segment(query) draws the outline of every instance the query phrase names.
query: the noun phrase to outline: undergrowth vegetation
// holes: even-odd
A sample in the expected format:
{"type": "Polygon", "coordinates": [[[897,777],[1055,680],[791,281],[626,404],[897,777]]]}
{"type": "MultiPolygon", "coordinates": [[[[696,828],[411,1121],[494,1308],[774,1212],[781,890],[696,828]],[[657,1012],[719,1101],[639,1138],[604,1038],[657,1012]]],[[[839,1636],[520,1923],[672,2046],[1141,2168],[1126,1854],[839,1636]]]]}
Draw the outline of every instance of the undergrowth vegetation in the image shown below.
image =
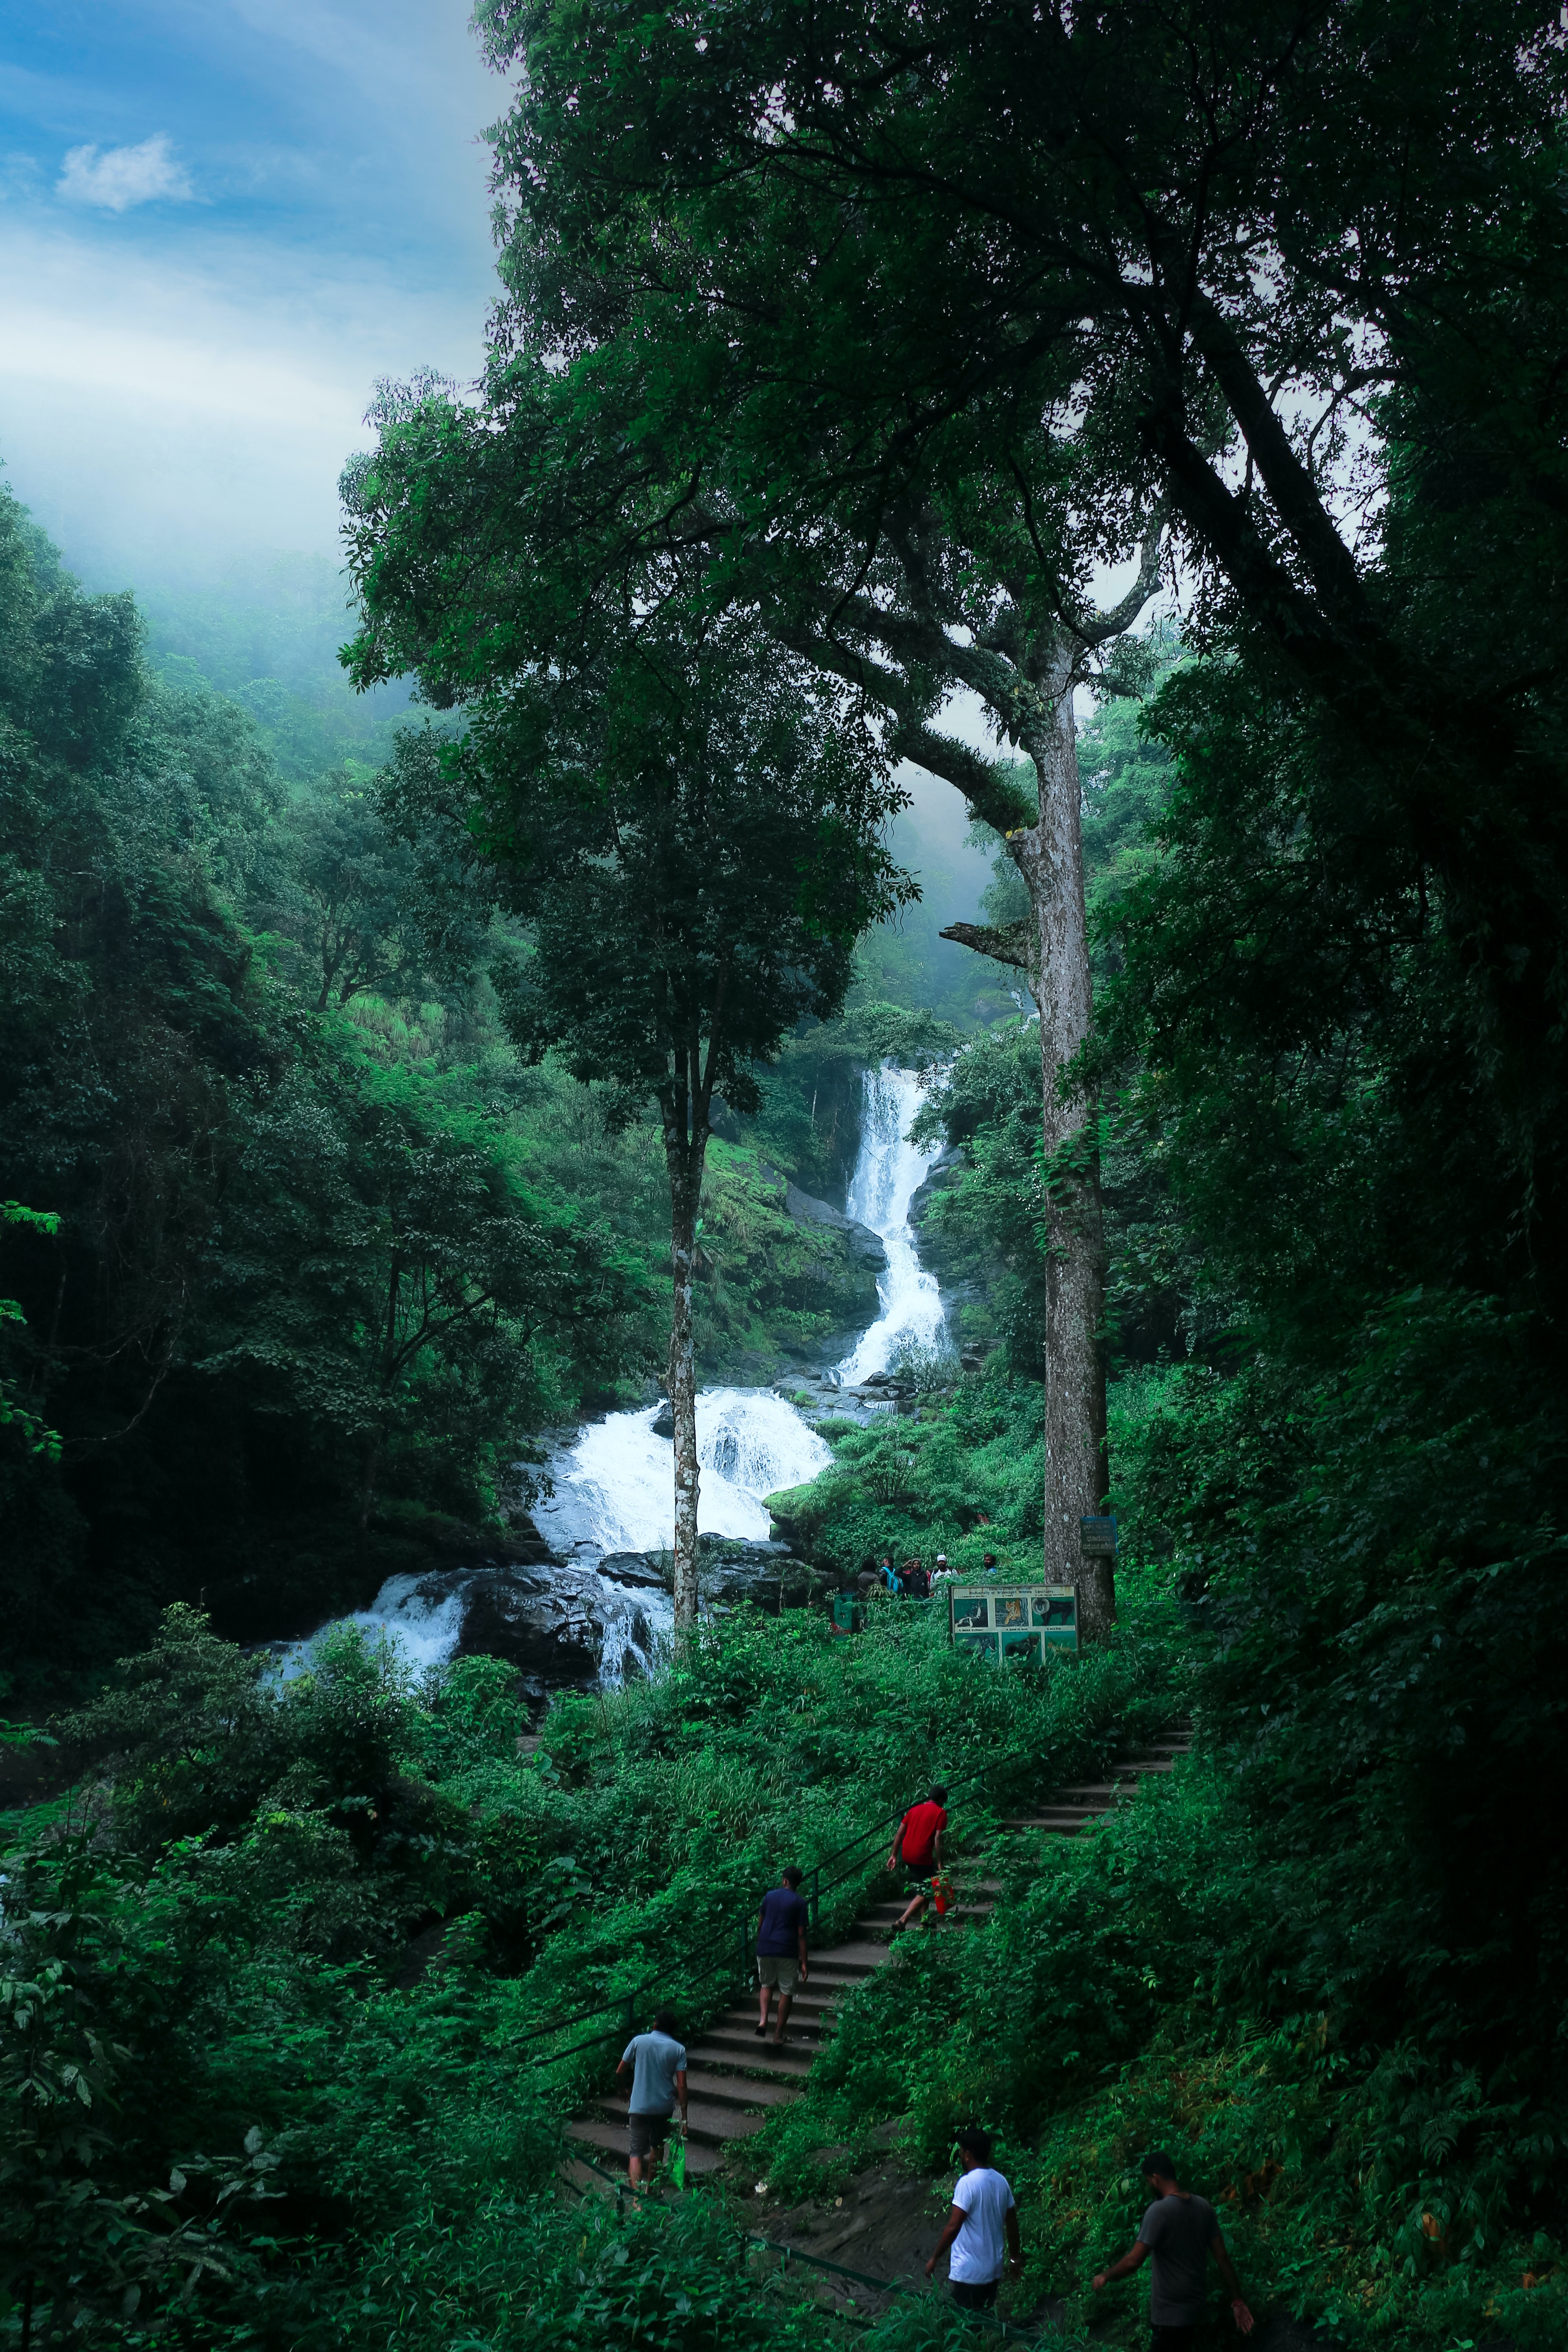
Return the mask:
{"type": "MultiPolygon", "coordinates": [[[[499,1661],[468,1659],[420,1684],[348,1629],[325,1640],[310,1672],[279,1685],[185,1610],[170,1612],[154,1649],[127,1663],[118,1686],[64,1727],[114,1774],[13,1821],[5,1895],[5,2267],[15,2340],[29,2279],[45,2339],[132,2345],[440,2343],[455,2297],[469,2336],[568,2293],[560,2277],[536,2290],[520,2241],[563,2252],[558,2216],[529,2205],[550,2183],[562,2122],[661,1999],[692,2029],[734,1991],[743,1921],[785,1860],[824,1864],[823,1935],[847,1926],[882,1856],[889,1816],[938,1770],[956,1783],[991,1765],[995,1780],[968,1796],[973,1819],[1001,1790],[1095,1768],[1116,1738],[1169,1710],[1161,1646],[1131,1632],[1096,1657],[1005,1678],[974,1672],[949,1650],[936,1612],[889,1603],[860,1641],[837,1643],[820,1616],[736,1620],[705,1634],[663,1675],[603,1696],[558,1699],[536,1748],[518,1752],[526,1721],[499,1661]]],[[[619,2280],[614,2246],[582,2282],[585,2315],[619,2280]]]]}

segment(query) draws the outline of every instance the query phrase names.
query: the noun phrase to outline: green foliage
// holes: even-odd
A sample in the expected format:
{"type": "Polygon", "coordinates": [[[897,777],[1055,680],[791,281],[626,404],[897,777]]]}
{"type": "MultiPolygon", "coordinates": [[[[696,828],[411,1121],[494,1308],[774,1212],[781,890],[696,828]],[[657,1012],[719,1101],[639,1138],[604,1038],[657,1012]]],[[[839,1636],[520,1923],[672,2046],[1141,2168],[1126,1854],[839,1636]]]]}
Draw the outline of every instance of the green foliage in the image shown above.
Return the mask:
{"type": "Polygon", "coordinates": [[[656,1095],[668,1129],[688,1093],[702,1123],[712,1090],[742,1110],[756,1107],[753,1065],[767,1062],[796,1023],[838,1010],[858,932],[898,899],[898,878],[873,835],[890,802],[869,742],[836,724],[825,697],[807,706],[805,680],[762,665],[756,645],[720,637],[707,643],[636,643],[610,651],[570,693],[535,694],[502,668],[477,698],[474,730],[446,787],[484,845],[500,896],[529,926],[523,954],[496,969],[510,1031],[530,1062],[556,1046],[575,1077],[604,1082],[631,1109],[656,1095]]]}
{"type": "Polygon", "coordinates": [[[527,2036],[606,2000],[614,2049],[628,1996],[642,2016],[669,1998],[693,2029],[730,1994],[737,1926],[785,1857],[826,1861],[866,1829],[874,1832],[824,1892],[824,1933],[845,1926],[881,1864],[886,1819],[939,1769],[969,1822],[984,1822],[962,1776],[1011,1757],[1021,1787],[1098,1764],[1113,1718],[1153,1722],[1166,1706],[1153,1648],[1132,1642],[1037,1675],[989,1675],[952,1654],[936,1613],[893,1603],[850,1645],[814,1616],[735,1620],[699,1633],[668,1675],[601,1698],[563,1698],[546,1716],[542,1749],[519,1757],[520,1712],[497,1661],[463,1660],[418,1686],[351,1632],[319,1645],[309,1673],[281,1685],[184,1610],[67,1733],[114,1775],[88,1802],[90,1841],[41,1810],[5,1862],[17,2011],[0,2020],[0,2063],[20,2068],[47,2129],[13,2101],[4,2160],[30,2168],[7,2252],[13,2285],[30,2263],[48,2287],[51,2329],[79,2323],[89,2341],[127,2346],[293,2339],[308,2310],[321,2343],[429,2342],[531,2324],[673,2330],[759,2328],[766,2344],[794,2324],[764,2277],[712,2268],[728,2223],[697,2200],[680,2219],[584,2217],[562,2238],[554,2201],[535,2202],[559,2151],[559,2119],[603,2074],[604,2050],[549,2057],[605,2021],[527,2036]],[[411,1938],[436,1924],[440,1949],[421,1975],[410,1967],[411,1938]],[[61,2196],[81,2224],[68,2240],[55,2228],[61,2196]]]}
{"type": "Polygon", "coordinates": [[[1009,1370],[1025,1381],[1043,1378],[1048,1256],[1046,1236],[1046,1200],[1040,1179],[1041,1071],[1037,1027],[1026,1022],[999,1026],[966,1044],[931,1087],[910,1130],[918,1142],[944,1141],[963,1153],[961,1167],[945,1171],[920,1227],[922,1253],[934,1270],[960,1296],[959,1328],[965,1340],[1002,1339],[1009,1370]]]}
{"type": "Polygon", "coordinates": [[[340,773],[290,797],[246,715],[202,688],[175,693],[142,664],[141,625],[130,600],[85,597],[14,500],[0,506],[0,609],[8,651],[0,671],[0,978],[7,1005],[0,1052],[0,1187],[36,1209],[5,1220],[0,1470],[7,1617],[24,1670],[66,1687],[150,1630],[162,1602],[206,1593],[230,1627],[258,1637],[300,1630],[429,1555],[375,1521],[378,1496],[479,1520],[499,1513],[518,1436],[643,1364],[646,1267],[543,1170],[527,1172],[526,1120],[487,987],[471,971],[485,937],[471,919],[444,939],[440,991],[419,977],[435,961],[405,901],[417,861],[443,873],[436,850],[395,843],[360,784],[340,773]]]}
{"type": "Polygon", "coordinates": [[[288,847],[268,901],[258,909],[268,927],[289,938],[299,951],[299,985],[321,1013],[332,1002],[341,1007],[367,990],[395,1001],[426,992],[409,919],[416,860],[408,846],[388,837],[367,782],[346,769],[317,779],[300,793],[289,815],[288,847]]]}
{"type": "Polygon", "coordinates": [[[167,583],[142,592],[149,659],[177,695],[202,687],[244,709],[286,781],[304,786],[347,760],[377,767],[391,756],[396,729],[403,722],[408,696],[403,688],[386,687],[369,698],[355,697],[337,659],[347,620],[347,584],[339,568],[325,558],[293,554],[237,567],[205,583],[167,583]]]}
{"type": "Polygon", "coordinates": [[[774,1519],[818,1557],[841,1569],[857,1568],[867,1555],[921,1556],[927,1566],[940,1549],[956,1565],[977,1570],[984,1551],[995,1551],[1001,1566],[1021,1575],[1028,1568],[1040,1538],[1043,1411],[1037,1384],[994,1376],[962,1381],[951,1392],[925,1391],[918,1417],[891,1417],[870,1428],[830,1421],[818,1425],[833,1447],[834,1462],[813,1484],[769,1497],[774,1519]]]}
{"type": "MultiPolygon", "coordinates": [[[[9,1428],[26,1453],[58,1462],[60,1450],[60,1436],[20,1402],[16,1382],[7,1375],[0,1372],[0,1429],[9,1428]]],[[[58,1215],[33,1211],[16,1201],[0,1202],[0,1223],[26,1226],[50,1235],[58,1230],[58,1215]]],[[[0,1297],[0,1349],[5,1345],[5,1325],[24,1325],[26,1319],[18,1302],[0,1297]]]]}

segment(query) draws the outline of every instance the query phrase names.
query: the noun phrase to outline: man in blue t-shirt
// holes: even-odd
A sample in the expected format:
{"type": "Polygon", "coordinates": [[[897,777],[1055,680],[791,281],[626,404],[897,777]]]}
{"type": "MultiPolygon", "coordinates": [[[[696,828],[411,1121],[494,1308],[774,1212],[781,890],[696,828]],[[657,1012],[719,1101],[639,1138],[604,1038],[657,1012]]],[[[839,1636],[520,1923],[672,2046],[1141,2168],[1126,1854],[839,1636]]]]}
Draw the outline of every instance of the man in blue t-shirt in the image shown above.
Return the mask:
{"type": "Polygon", "coordinates": [[[657,2011],[652,2032],[632,2037],[617,2067],[617,2076],[631,2071],[633,2078],[628,2105],[630,2180],[635,2190],[641,2190],[651,2179],[666,2141],[672,2112],[679,2103],[683,2126],[688,2119],[687,2052],[675,2034],[676,2014],[668,2006],[657,2011]]]}
{"type": "Polygon", "coordinates": [[[796,1893],[804,1874],[793,1865],[783,1870],[781,1885],[764,1895],[760,1913],[757,1945],[760,2014],[754,2032],[758,2036],[767,2036],[771,1997],[774,1990],[780,1994],[776,2024],[772,2039],[776,2046],[784,2041],[785,2021],[796,1986],[808,1980],[806,1933],[809,1915],[807,1903],[796,1893]]]}

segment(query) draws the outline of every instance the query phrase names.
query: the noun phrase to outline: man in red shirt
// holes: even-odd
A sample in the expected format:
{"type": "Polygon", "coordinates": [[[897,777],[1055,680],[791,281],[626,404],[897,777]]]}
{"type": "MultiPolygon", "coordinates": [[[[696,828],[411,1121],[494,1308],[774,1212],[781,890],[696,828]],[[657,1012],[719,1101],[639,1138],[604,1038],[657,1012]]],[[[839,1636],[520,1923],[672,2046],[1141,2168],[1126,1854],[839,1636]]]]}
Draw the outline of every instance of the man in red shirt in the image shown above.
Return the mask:
{"type": "Polygon", "coordinates": [[[912,1806],[903,1817],[886,1867],[904,1874],[910,1904],[890,1932],[894,1935],[922,1916],[930,1895],[930,1880],[941,1872],[943,1862],[942,1837],[947,1822],[945,1786],[932,1786],[928,1800],[912,1806]]]}

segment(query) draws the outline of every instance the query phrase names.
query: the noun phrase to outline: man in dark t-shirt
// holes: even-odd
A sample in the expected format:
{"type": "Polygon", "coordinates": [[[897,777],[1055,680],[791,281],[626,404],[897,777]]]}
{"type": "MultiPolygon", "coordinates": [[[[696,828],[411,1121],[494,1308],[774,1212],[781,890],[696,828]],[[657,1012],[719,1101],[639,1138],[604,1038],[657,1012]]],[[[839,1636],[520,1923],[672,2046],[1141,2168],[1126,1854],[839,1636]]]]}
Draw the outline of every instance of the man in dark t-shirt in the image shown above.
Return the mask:
{"type": "Polygon", "coordinates": [[[942,1866],[942,1836],[947,1825],[946,1788],[933,1785],[927,1800],[910,1808],[903,1818],[888,1861],[888,1869],[903,1873],[905,1892],[909,1898],[907,1908],[889,1932],[896,1934],[921,1916],[930,1895],[930,1881],[942,1866]]]}
{"type": "Polygon", "coordinates": [[[1233,2317],[1239,2333],[1249,2336],[1255,2326],[1210,2202],[1178,2186],[1171,2156],[1160,2149],[1144,2158],[1142,2168],[1155,2195],[1144,2214],[1134,2245],[1115,2265],[1092,2279],[1095,2290],[1134,2271],[1146,2258],[1152,2261],[1151,2352],[1190,2352],[1194,2333],[1205,2310],[1207,2260],[1212,2253],[1230,2294],[1233,2317]]]}
{"type": "Polygon", "coordinates": [[[776,2025],[772,2038],[776,2046],[784,2039],[784,2025],[796,1986],[808,1980],[806,1933],[810,1908],[797,1892],[804,1874],[793,1864],[783,1871],[781,1885],[765,1895],[760,1911],[757,1945],[760,2015],[754,2032],[759,2037],[767,2035],[771,1998],[776,1989],[779,1998],[776,2025]]]}

